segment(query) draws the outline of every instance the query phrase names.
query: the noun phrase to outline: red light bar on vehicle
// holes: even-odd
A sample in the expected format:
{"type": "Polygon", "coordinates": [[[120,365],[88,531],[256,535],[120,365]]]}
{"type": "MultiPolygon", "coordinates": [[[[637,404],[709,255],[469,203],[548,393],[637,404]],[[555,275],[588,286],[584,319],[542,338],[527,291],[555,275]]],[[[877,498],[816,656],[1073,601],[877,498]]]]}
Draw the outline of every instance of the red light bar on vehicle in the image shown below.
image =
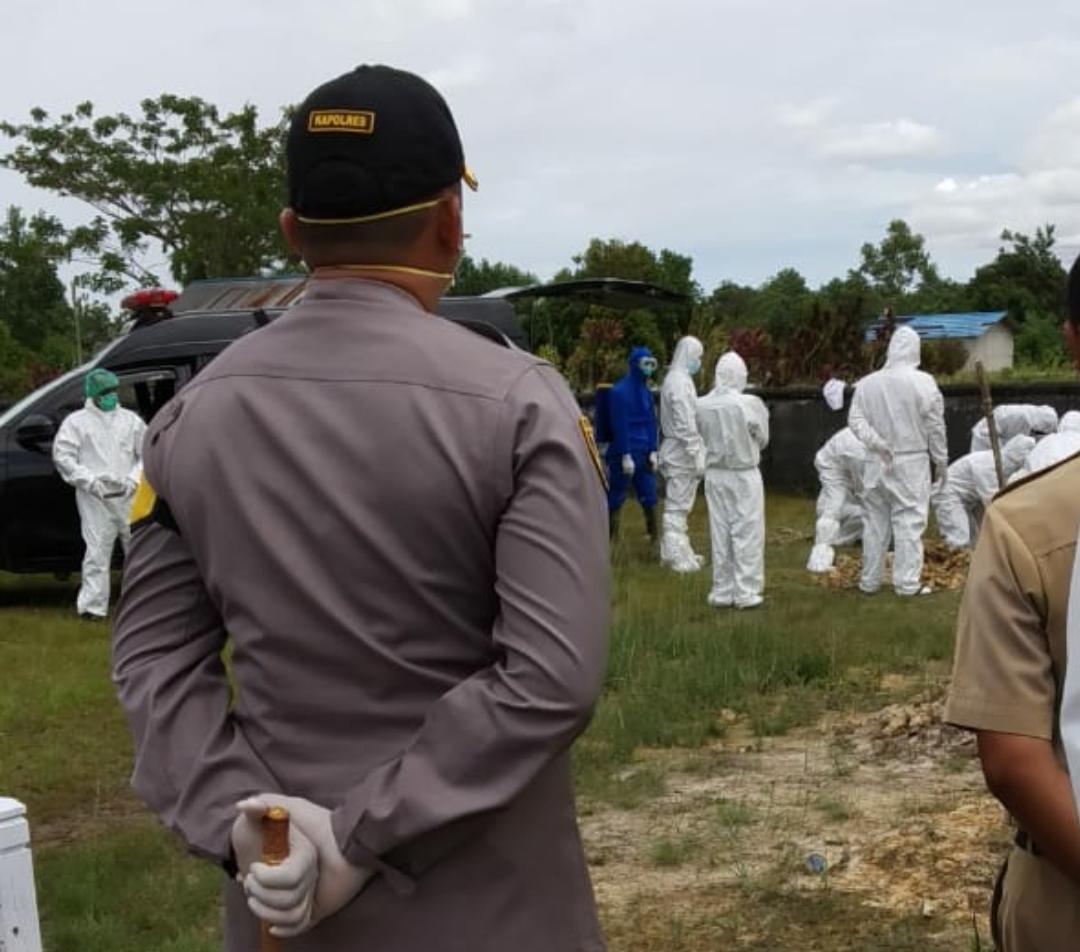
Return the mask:
{"type": "Polygon", "coordinates": [[[146,288],[133,293],[122,300],[121,307],[128,310],[134,311],[146,308],[165,307],[178,298],[179,294],[175,291],[162,288],[146,288]]]}

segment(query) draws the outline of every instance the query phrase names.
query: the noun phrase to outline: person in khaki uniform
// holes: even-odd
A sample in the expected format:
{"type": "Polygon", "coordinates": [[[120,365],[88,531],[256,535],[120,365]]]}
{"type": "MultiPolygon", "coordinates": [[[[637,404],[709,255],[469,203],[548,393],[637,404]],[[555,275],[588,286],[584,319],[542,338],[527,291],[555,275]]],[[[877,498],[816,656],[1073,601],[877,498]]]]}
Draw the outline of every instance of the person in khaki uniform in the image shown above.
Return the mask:
{"type": "MultiPolygon", "coordinates": [[[[988,506],[974,553],[960,613],[952,685],[945,712],[947,722],[976,732],[979,756],[988,788],[1010,813],[1017,826],[1014,846],[999,877],[992,910],[992,927],[1000,952],[1074,952],[1080,945],[1080,829],[1060,737],[1060,708],[1064,678],[1068,602],[1080,513],[1080,459],[1075,457],[1007,488],[988,506]]],[[[1080,369],[1080,258],[1069,275],[1067,317],[1063,332],[1076,364],[1080,369]]]]}
{"type": "Polygon", "coordinates": [[[113,649],[113,677],[134,735],[134,788],[194,852],[224,865],[225,949],[248,952],[258,948],[260,918],[296,952],[602,952],[603,944],[574,808],[569,747],[586,726],[603,682],[609,609],[607,521],[601,462],[573,394],[551,365],[434,316],[461,252],[463,152],[449,109],[436,91],[417,76],[385,67],[362,67],[316,89],[295,112],[287,145],[290,207],[282,215],[283,233],[313,272],[302,301],[269,325],[234,343],[160,412],[151,425],[113,649]],[[260,814],[276,803],[287,807],[292,819],[291,856],[278,867],[258,862],[260,814]],[[221,659],[231,644],[231,679],[221,659]]]}

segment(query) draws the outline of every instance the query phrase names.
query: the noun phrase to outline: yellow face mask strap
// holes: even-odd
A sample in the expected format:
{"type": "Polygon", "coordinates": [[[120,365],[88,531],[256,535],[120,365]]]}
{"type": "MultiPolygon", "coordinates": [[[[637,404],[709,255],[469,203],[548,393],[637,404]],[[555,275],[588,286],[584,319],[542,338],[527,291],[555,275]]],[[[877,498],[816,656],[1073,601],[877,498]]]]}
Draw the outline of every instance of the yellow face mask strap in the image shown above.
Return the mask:
{"type": "Polygon", "coordinates": [[[314,276],[327,276],[333,272],[392,272],[432,278],[445,281],[450,280],[454,277],[453,273],[439,272],[431,270],[403,265],[355,264],[348,265],[333,265],[315,269],[314,276]]]}
{"type": "Polygon", "coordinates": [[[304,224],[321,225],[334,225],[357,224],[377,221],[400,216],[435,207],[442,202],[445,198],[439,198],[397,209],[364,216],[330,219],[322,218],[316,219],[297,215],[296,220],[304,224]]]}

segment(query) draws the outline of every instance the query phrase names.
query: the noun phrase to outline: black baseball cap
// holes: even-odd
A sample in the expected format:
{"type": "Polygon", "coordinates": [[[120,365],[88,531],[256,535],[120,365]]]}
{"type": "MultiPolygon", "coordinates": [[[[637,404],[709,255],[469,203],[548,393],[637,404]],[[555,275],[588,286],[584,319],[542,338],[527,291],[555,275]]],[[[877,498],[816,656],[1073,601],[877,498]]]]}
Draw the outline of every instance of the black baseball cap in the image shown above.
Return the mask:
{"type": "Polygon", "coordinates": [[[298,108],[292,119],[286,146],[288,202],[302,222],[331,224],[364,221],[409,212],[444,188],[461,180],[475,190],[477,182],[465,164],[462,144],[449,107],[438,91],[423,79],[411,73],[381,65],[363,65],[315,89],[298,108]]]}

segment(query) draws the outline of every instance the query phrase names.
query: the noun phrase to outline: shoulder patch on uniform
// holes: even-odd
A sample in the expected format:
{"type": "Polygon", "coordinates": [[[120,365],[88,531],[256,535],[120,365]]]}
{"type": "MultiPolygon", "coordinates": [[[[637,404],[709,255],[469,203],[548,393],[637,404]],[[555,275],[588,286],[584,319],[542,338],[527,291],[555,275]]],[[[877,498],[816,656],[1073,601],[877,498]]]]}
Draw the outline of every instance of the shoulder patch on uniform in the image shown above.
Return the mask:
{"type": "Polygon", "coordinates": [[[133,498],[128,517],[130,527],[134,531],[148,525],[155,524],[179,534],[179,528],[166,501],[158,495],[144,474],[133,498]]]}
{"type": "Polygon", "coordinates": [[[607,471],[601,458],[591,422],[587,415],[581,414],[579,418],[579,429],[590,457],[595,467],[605,492],[609,490],[607,471]]]}
{"type": "Polygon", "coordinates": [[[1069,464],[1080,460],[1080,452],[1071,455],[1048,467],[1043,468],[1007,485],[996,493],[993,498],[995,500],[1002,497],[1043,477],[1069,464]]]}
{"type": "Polygon", "coordinates": [[[157,501],[157,495],[144,473],[140,478],[140,480],[129,509],[128,522],[132,526],[150,517],[157,501]]]}

